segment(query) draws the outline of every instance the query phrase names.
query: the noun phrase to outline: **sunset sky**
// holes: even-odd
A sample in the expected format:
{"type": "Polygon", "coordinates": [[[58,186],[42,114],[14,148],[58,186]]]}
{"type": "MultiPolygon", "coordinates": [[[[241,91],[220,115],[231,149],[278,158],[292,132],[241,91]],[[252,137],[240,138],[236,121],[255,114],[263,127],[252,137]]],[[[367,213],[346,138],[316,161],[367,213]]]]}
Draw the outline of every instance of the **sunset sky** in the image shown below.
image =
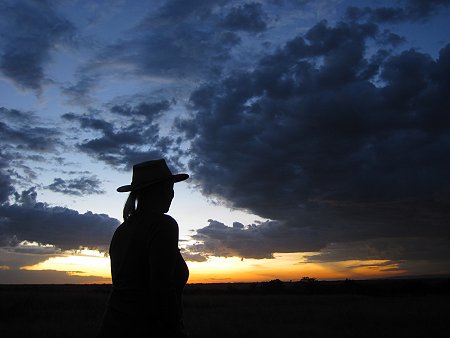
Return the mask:
{"type": "Polygon", "coordinates": [[[189,173],[190,179],[175,185],[175,197],[170,213],[180,226],[180,247],[190,269],[190,283],[283,280],[295,280],[307,276],[322,279],[369,278],[450,273],[450,0],[277,0],[245,1],[221,0],[97,0],[0,0],[0,283],[110,283],[108,248],[112,233],[120,223],[125,194],[116,193],[116,187],[130,183],[132,164],[165,157],[173,173],[189,173]]]}

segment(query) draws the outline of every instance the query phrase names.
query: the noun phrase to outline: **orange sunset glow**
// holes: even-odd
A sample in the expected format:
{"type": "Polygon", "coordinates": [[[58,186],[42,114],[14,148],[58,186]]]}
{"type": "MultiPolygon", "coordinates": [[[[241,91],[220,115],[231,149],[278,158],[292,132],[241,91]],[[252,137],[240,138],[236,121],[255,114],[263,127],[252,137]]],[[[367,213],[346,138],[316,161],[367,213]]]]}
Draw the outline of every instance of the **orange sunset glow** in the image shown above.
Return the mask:
{"type": "MultiPolygon", "coordinates": [[[[210,257],[206,262],[188,262],[190,273],[189,283],[222,283],[245,282],[257,282],[278,279],[285,281],[294,281],[306,276],[322,280],[327,280],[351,278],[356,279],[379,278],[403,275],[404,271],[396,269],[398,264],[388,264],[383,260],[368,260],[364,261],[354,260],[330,263],[311,263],[305,262],[305,253],[275,253],[273,259],[244,259],[237,257],[210,257]]],[[[35,271],[44,271],[51,270],[65,272],[72,276],[98,276],[98,283],[110,283],[110,260],[98,251],[88,250],[83,250],[76,255],[69,255],[54,257],[34,265],[23,267],[24,270],[35,271]]]]}

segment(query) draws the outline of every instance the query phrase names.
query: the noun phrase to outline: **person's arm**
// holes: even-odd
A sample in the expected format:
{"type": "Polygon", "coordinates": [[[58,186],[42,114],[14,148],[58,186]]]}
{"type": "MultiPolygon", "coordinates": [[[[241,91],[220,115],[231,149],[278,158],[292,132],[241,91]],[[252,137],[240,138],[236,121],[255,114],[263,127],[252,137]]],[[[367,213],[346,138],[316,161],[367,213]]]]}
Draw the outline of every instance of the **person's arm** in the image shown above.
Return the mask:
{"type": "Polygon", "coordinates": [[[149,250],[150,278],[150,286],[152,302],[151,306],[155,315],[155,319],[159,329],[164,331],[165,336],[170,337],[183,337],[182,333],[182,322],[181,315],[178,304],[178,299],[174,285],[174,272],[178,251],[178,226],[175,220],[168,216],[163,216],[154,237],[150,244],[149,250]]]}

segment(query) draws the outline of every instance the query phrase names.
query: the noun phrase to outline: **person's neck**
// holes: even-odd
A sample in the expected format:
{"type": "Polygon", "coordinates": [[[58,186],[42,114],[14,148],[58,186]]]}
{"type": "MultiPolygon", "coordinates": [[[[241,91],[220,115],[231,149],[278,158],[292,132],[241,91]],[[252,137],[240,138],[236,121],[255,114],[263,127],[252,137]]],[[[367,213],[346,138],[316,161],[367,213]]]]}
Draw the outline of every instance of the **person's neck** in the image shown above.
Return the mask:
{"type": "Polygon", "coordinates": [[[164,214],[169,211],[167,209],[161,206],[153,205],[152,206],[146,205],[139,205],[139,203],[136,209],[136,212],[143,213],[147,213],[164,214]]]}

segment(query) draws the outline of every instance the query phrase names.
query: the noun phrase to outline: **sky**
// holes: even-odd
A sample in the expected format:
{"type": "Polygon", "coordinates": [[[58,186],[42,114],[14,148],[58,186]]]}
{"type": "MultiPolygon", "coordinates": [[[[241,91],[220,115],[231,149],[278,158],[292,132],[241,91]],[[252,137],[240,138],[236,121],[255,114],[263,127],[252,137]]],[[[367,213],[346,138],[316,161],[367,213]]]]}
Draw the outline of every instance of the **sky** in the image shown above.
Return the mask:
{"type": "Polygon", "coordinates": [[[133,164],[152,159],[165,158],[173,173],[189,173],[190,179],[175,185],[175,198],[169,212],[179,223],[181,251],[190,269],[190,283],[293,280],[307,276],[322,279],[361,278],[450,274],[450,0],[351,1],[347,0],[267,0],[255,1],[213,0],[96,1],[76,0],[0,0],[0,283],[110,283],[108,248],[111,236],[121,221],[126,194],[116,192],[117,187],[130,183],[133,164]]]}

